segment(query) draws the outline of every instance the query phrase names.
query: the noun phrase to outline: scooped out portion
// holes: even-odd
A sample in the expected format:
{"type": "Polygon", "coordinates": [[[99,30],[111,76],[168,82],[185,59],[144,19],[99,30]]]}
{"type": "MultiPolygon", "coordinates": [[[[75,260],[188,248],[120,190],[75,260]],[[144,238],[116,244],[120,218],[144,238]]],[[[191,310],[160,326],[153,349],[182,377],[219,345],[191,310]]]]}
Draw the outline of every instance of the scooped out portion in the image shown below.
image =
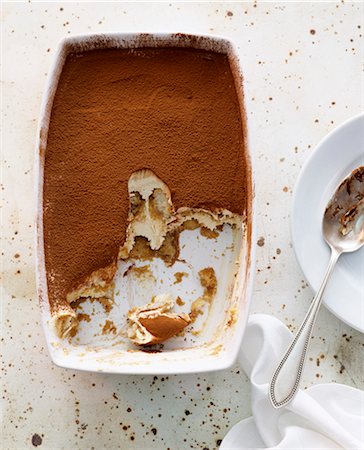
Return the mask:
{"type": "MultiPolygon", "coordinates": [[[[241,217],[226,210],[217,211],[213,213],[202,209],[181,208],[176,211],[171,200],[171,194],[167,185],[150,170],[144,169],[132,174],[129,180],[128,187],[130,201],[127,231],[124,245],[120,247],[118,255],[119,260],[138,259],[150,259],[154,257],[161,257],[169,266],[175,262],[179,254],[179,234],[186,228],[191,228],[191,222],[197,227],[213,231],[225,223],[235,226],[242,223],[241,217]]],[[[135,343],[142,345],[148,345],[159,343],[176,334],[189,324],[195,317],[198,306],[195,302],[189,316],[185,314],[177,316],[166,312],[172,308],[173,302],[167,294],[156,297],[156,301],[133,311],[128,317],[136,326],[129,329],[128,336],[135,343]],[[136,319],[143,310],[140,319],[136,319]],[[130,334],[130,329],[135,331],[130,334]]],[[[70,305],[70,309],[65,311],[60,315],[56,316],[56,329],[60,337],[74,336],[77,331],[78,325],[77,315],[71,306],[84,299],[113,301],[114,289],[114,279],[117,269],[117,264],[113,263],[108,266],[95,271],[78,283],[74,289],[67,293],[67,301],[70,305]]],[[[211,300],[216,291],[216,277],[211,268],[200,271],[201,284],[206,292],[200,300],[199,306],[211,300]]]]}
{"type": "Polygon", "coordinates": [[[76,313],[72,305],[77,304],[80,300],[89,298],[94,300],[98,299],[112,302],[114,293],[114,278],[117,268],[117,263],[113,263],[108,266],[97,270],[93,272],[88,276],[79,282],[73,290],[67,293],[66,299],[67,301],[65,308],[60,308],[58,312],[55,316],[55,325],[58,336],[62,338],[75,335],[79,324],[76,313]]]}

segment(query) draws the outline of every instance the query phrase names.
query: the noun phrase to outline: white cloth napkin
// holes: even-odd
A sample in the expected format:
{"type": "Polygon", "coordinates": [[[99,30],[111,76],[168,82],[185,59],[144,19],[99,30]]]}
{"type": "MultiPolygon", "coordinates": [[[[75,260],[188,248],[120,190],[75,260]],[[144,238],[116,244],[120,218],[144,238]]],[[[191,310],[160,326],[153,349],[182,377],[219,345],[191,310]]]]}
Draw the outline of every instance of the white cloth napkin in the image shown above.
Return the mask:
{"type": "Polygon", "coordinates": [[[300,390],[293,401],[288,406],[277,410],[272,407],[268,395],[268,385],[274,370],[292,338],[292,334],[285,325],[275,318],[265,315],[257,314],[250,317],[239,356],[239,362],[251,381],[253,416],[238,423],[228,432],[221,445],[219,450],[260,449],[364,449],[364,392],[341,384],[321,384],[313,386],[304,391],[300,390]]]}

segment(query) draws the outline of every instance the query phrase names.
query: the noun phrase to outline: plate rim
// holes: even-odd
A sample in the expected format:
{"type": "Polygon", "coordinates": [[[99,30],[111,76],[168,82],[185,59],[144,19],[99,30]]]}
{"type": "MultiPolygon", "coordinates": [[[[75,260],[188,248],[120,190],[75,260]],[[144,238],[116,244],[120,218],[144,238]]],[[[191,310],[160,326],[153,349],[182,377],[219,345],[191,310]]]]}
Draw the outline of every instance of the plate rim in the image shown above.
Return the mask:
{"type": "MultiPolygon", "coordinates": [[[[303,180],[306,177],[315,157],[322,147],[337,134],[340,134],[343,129],[356,121],[364,120],[364,112],[361,112],[347,119],[324,136],[318,143],[310,155],[308,156],[303,165],[296,180],[293,191],[291,207],[290,231],[294,253],[297,261],[303,273],[305,278],[312,290],[316,293],[316,288],[314,288],[307,274],[307,270],[303,267],[297,246],[297,242],[296,235],[297,235],[296,228],[296,213],[298,192],[303,180]]],[[[333,315],[346,324],[364,334],[364,324],[361,328],[358,323],[354,323],[338,314],[331,306],[326,303],[325,299],[323,299],[323,304],[333,315]]]]}

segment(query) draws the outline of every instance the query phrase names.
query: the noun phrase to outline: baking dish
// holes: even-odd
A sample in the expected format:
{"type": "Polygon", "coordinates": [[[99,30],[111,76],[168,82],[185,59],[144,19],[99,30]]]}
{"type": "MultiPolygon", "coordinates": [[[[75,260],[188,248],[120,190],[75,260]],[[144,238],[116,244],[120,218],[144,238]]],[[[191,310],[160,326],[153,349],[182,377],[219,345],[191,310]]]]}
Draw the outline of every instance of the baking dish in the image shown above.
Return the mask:
{"type": "MultiPolygon", "coordinates": [[[[221,37],[183,34],[111,33],[67,38],[60,43],[43,98],[36,149],[37,231],[37,286],[44,330],[50,354],[54,362],[60,366],[74,369],[115,373],[140,374],[156,374],[202,372],[227,368],[235,361],[243,335],[249,311],[254,269],[254,238],[255,234],[254,205],[254,175],[248,141],[246,117],[244,109],[243,84],[242,72],[236,50],[230,41],[221,37]],[[48,131],[53,101],[66,56],[75,51],[109,48],[137,48],[141,47],[178,47],[210,50],[227,55],[233,72],[239,101],[241,120],[246,141],[246,152],[248,205],[246,219],[243,227],[234,230],[225,225],[217,241],[196,239],[197,231],[184,232],[181,236],[182,259],[194,261],[194,272],[207,265],[214,266],[218,281],[218,289],[209,311],[201,324],[199,332],[184,338],[178,337],[169,340],[161,351],[146,351],[129,345],[122,336],[97,335],[103,312],[101,307],[92,306],[94,319],[82,329],[77,338],[69,341],[56,336],[49,307],[44,252],[43,231],[43,180],[48,131]]],[[[199,289],[192,276],[179,286],[174,288],[176,296],[181,289],[186,295],[199,289]]],[[[163,273],[165,284],[172,285],[172,274],[161,267],[162,262],[156,259],[152,264],[157,273],[163,273]]],[[[115,319],[125,316],[128,306],[125,301],[116,302],[117,307],[111,313],[115,319]]],[[[153,289],[148,280],[143,283],[138,280],[139,297],[153,289]]],[[[120,266],[116,280],[116,292],[123,291],[125,280],[120,274],[124,268],[120,266]]],[[[173,270],[187,270],[185,266],[178,267],[177,262],[173,270]]]]}

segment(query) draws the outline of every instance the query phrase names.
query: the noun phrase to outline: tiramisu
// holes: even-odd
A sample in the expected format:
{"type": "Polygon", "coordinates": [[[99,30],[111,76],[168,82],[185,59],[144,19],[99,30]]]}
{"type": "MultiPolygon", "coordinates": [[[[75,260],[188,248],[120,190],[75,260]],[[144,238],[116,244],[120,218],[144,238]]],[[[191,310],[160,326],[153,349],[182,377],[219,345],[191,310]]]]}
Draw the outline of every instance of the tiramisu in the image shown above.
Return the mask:
{"type": "MultiPolygon", "coordinates": [[[[178,259],[179,233],[191,225],[198,226],[206,237],[214,238],[222,224],[240,225],[246,215],[248,176],[246,170],[243,124],[233,75],[227,56],[210,51],[178,48],[140,48],[136,50],[93,50],[69,55],[66,59],[55,96],[51,117],[45,159],[44,192],[44,240],[49,302],[59,337],[72,336],[77,331],[78,321],[73,305],[84,298],[113,300],[115,275],[119,260],[161,258],[170,266],[178,259]]],[[[190,315],[170,313],[175,300],[164,294],[152,303],[129,312],[129,336],[132,341],[142,345],[159,342],[178,333],[194,319],[190,315]]],[[[199,274],[204,283],[204,303],[213,291],[214,272],[199,274]]]]}

